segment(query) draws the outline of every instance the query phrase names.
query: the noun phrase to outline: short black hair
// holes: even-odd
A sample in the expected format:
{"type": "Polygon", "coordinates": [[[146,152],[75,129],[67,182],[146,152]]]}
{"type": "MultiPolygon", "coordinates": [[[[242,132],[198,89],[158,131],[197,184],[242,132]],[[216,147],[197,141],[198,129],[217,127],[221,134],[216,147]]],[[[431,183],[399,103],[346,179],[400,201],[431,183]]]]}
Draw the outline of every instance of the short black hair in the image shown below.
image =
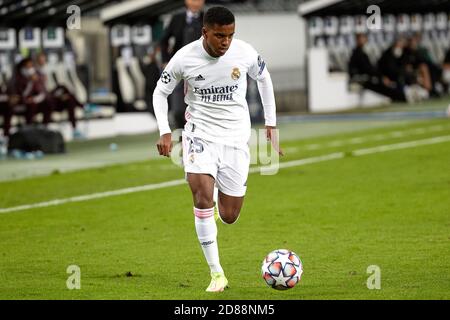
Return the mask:
{"type": "Polygon", "coordinates": [[[211,8],[205,13],[203,23],[206,26],[212,26],[216,24],[220,26],[234,24],[235,22],[235,18],[232,12],[228,9],[222,6],[216,6],[211,8]]]}

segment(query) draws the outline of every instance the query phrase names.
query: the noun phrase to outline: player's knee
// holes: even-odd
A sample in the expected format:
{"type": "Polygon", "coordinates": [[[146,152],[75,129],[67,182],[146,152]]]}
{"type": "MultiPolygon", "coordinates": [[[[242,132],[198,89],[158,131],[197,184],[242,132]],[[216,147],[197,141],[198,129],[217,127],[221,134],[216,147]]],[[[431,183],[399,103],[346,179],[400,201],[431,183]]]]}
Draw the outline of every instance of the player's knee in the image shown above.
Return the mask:
{"type": "Polygon", "coordinates": [[[194,195],[194,204],[196,208],[201,209],[208,209],[214,207],[214,203],[212,197],[203,192],[196,192],[194,195]]]}

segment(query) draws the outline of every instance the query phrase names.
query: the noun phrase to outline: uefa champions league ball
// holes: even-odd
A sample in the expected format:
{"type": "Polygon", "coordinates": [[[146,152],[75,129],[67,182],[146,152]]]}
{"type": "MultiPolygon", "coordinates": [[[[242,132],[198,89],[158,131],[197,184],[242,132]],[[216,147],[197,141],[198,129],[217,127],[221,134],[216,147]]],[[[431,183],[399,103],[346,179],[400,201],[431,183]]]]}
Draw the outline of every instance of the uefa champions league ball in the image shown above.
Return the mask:
{"type": "Polygon", "coordinates": [[[300,282],[303,271],[303,265],[298,255],[291,251],[284,249],[279,249],[271,252],[266,256],[262,264],[262,276],[267,285],[278,290],[286,290],[292,288],[300,282]]]}

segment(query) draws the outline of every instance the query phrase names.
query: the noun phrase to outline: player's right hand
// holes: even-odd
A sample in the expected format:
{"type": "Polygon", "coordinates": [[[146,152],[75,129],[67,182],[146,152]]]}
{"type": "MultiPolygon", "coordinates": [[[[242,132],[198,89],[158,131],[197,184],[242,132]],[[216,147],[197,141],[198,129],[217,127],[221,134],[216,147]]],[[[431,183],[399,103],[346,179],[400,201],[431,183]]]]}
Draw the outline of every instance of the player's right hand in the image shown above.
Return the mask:
{"type": "Polygon", "coordinates": [[[160,155],[164,156],[169,157],[173,147],[173,145],[171,137],[171,133],[168,133],[161,136],[157,143],[157,146],[159,154],[160,155]]]}

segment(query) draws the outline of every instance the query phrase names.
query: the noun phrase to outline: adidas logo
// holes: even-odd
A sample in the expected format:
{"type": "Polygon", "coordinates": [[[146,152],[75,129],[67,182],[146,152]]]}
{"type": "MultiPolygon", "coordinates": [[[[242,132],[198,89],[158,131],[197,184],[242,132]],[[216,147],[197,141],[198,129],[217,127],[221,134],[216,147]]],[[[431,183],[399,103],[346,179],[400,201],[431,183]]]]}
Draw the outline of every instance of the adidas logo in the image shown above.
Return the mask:
{"type": "Polygon", "coordinates": [[[205,79],[201,74],[199,75],[195,78],[195,81],[204,81],[205,79]]]}

